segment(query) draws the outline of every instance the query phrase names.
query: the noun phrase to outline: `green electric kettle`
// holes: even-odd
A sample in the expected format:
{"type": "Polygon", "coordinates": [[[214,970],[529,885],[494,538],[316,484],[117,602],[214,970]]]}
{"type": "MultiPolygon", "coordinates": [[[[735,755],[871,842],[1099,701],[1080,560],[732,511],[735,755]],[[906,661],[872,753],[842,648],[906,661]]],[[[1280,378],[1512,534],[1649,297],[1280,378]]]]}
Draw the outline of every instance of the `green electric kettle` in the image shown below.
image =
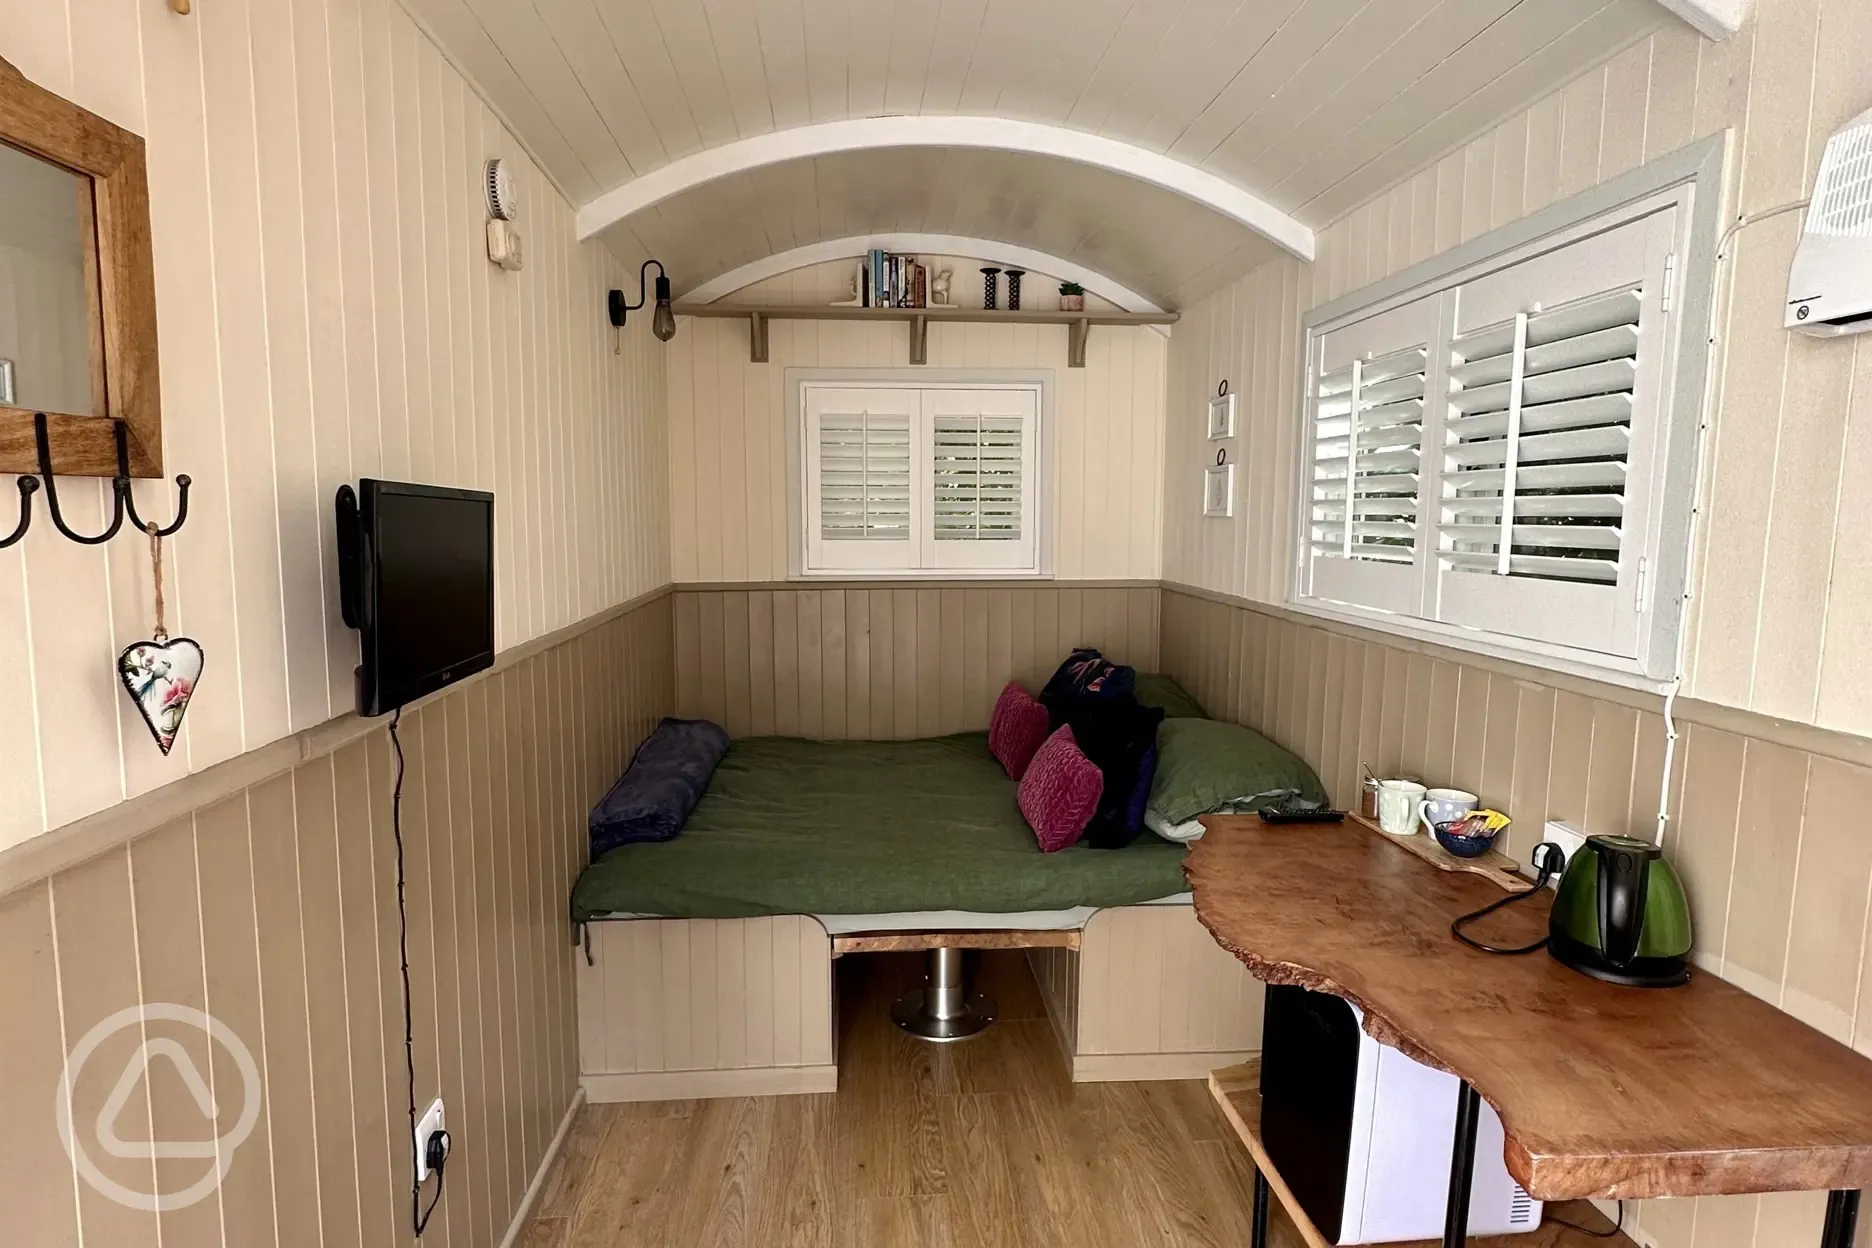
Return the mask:
{"type": "Polygon", "coordinates": [[[1691,917],[1682,881],[1656,845],[1630,837],[1595,835],[1569,860],[1550,911],[1549,951],[1560,963],[1601,980],[1629,986],[1668,987],[1684,984],[1689,978],[1688,956],[1692,942],[1691,917]]]}

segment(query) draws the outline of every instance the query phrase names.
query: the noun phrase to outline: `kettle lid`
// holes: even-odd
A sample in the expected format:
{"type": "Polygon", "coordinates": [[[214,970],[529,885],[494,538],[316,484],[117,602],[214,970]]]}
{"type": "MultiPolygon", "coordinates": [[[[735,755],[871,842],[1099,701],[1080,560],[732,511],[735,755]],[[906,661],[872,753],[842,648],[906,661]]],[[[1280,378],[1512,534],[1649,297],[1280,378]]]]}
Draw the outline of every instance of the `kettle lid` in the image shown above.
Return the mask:
{"type": "Polygon", "coordinates": [[[1597,851],[1609,851],[1620,854],[1636,854],[1648,861],[1662,858],[1662,849],[1649,841],[1621,835],[1591,835],[1586,838],[1585,845],[1597,851]]]}

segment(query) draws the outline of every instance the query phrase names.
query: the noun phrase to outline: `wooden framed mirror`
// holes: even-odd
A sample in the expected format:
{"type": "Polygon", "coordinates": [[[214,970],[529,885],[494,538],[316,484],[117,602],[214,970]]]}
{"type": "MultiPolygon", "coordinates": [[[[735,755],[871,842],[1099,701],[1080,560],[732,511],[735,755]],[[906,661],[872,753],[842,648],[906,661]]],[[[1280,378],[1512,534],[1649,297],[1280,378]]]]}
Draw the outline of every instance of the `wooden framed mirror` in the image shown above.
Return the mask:
{"type": "Polygon", "coordinates": [[[39,473],[34,427],[35,413],[45,412],[53,465],[60,476],[114,476],[118,473],[115,421],[126,427],[130,475],[149,478],[163,474],[154,284],[144,140],[29,81],[0,58],[0,473],[39,473]]]}

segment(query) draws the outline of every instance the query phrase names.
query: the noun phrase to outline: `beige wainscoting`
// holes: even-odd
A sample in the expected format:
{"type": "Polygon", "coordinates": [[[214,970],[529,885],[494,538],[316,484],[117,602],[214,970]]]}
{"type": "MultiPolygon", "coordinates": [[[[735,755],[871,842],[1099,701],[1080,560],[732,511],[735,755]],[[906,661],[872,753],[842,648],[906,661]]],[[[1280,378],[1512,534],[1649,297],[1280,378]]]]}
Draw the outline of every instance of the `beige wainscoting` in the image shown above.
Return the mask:
{"type": "MultiPolygon", "coordinates": [[[[1353,800],[1361,761],[1382,773],[1404,772],[1466,788],[1515,817],[1510,848],[1525,860],[1546,819],[1564,819],[1592,833],[1654,834],[1663,766],[1664,724],[1660,714],[1632,707],[1629,692],[1608,688],[1597,698],[1572,681],[1566,689],[1312,624],[1256,604],[1222,601],[1165,587],[1164,666],[1217,716],[1251,725],[1311,761],[1339,804],[1353,800]]],[[[1872,770],[1738,731],[1752,717],[1726,711],[1723,728],[1684,722],[1676,754],[1665,849],[1685,876],[1693,909],[1698,963],[1872,1057],[1872,958],[1868,958],[1868,896],[1872,894],[1872,837],[1866,836],[1866,812],[1872,809],[1872,770]]],[[[1818,1241],[1824,1197],[1799,1194],[1647,1203],[1636,1215],[1640,1227],[1663,1248],[1706,1242],[1770,1248],[1818,1241]]],[[[1763,734],[1786,738],[1785,728],[1754,716],[1763,734]]]]}
{"type": "Polygon", "coordinates": [[[721,920],[654,919],[599,921],[587,925],[592,960],[577,959],[580,1073],[588,1098],[595,1103],[832,1091],[835,1086],[831,941],[821,923],[804,915],[721,920]]]}
{"type": "MultiPolygon", "coordinates": [[[[234,1248],[279,1243],[408,1244],[409,1154],[391,807],[394,760],[387,731],[381,728],[0,898],[0,1054],[0,1196],[10,1243],[125,1248],[162,1244],[234,1248]],[[233,1155],[218,1196],[159,1214],[120,1205],[76,1177],[59,1139],[54,1105],[65,1055],[104,1019],[164,1003],[209,1012],[249,1048],[265,1082],[257,1127],[233,1155]]],[[[578,1090],[572,949],[566,898],[586,853],[585,812],[673,700],[669,598],[665,596],[424,704],[400,725],[408,766],[403,803],[418,1099],[444,1096],[458,1145],[428,1244],[493,1248],[507,1234],[578,1090]]],[[[181,1190],[213,1166],[208,1160],[125,1160],[104,1154],[91,1130],[141,1040],[178,1042],[213,1086],[225,1134],[245,1104],[236,1060],[198,1028],[152,1017],[108,1038],[82,1067],[73,1090],[73,1118],[102,1174],[132,1191],[181,1190]]],[[[117,1121],[122,1139],[196,1140],[209,1133],[184,1083],[159,1062],[117,1121]]]]}
{"type": "Polygon", "coordinates": [[[1081,950],[1031,950],[1029,960],[1076,1081],[1105,1081],[1204,1078],[1211,1070],[1239,1061],[1260,1048],[1263,988],[1238,961],[1217,946],[1187,905],[1117,907],[1097,912],[1084,928],[1081,950]]]}
{"type": "Polygon", "coordinates": [[[1010,678],[1038,688],[1074,646],[1095,645],[1116,661],[1155,671],[1159,654],[1159,591],[1155,582],[1026,582],[925,585],[686,585],[675,593],[678,714],[717,720],[734,736],[779,734],[831,739],[904,739],[986,728],[995,697],[1010,678]]]}

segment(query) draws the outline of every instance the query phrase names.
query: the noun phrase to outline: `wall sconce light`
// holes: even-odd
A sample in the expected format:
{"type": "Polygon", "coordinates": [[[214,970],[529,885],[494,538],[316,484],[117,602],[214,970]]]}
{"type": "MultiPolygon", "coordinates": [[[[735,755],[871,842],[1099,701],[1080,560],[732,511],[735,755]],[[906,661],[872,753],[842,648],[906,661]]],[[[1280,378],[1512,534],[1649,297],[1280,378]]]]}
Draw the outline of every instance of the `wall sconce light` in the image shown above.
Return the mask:
{"type": "Polygon", "coordinates": [[[610,323],[615,327],[625,327],[628,312],[642,308],[645,304],[647,273],[650,266],[655,265],[660,273],[655,282],[655,310],[653,316],[652,331],[657,339],[667,343],[676,333],[676,325],[671,303],[671,284],[660,261],[650,258],[641,266],[639,297],[635,303],[627,302],[623,290],[613,289],[608,292],[608,311],[610,323]]]}

